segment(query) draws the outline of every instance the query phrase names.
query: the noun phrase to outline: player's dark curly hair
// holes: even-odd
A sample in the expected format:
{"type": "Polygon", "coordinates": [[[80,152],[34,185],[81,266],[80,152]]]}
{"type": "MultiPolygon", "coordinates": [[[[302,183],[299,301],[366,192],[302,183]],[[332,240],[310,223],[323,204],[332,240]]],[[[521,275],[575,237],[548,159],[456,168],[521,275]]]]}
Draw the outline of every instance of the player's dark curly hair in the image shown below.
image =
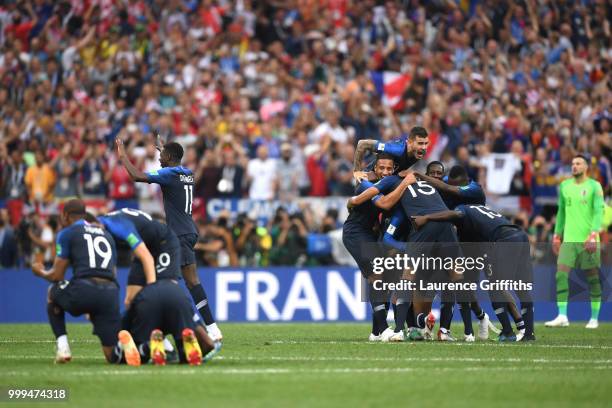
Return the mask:
{"type": "Polygon", "coordinates": [[[377,164],[379,160],[390,160],[395,161],[395,157],[388,153],[381,152],[383,153],[377,153],[376,158],[374,164],[377,164]]]}
{"type": "Polygon", "coordinates": [[[82,200],[78,199],[72,199],[65,203],[63,210],[64,213],[69,215],[84,216],[86,212],[86,208],[84,203],[82,200]]]}
{"type": "Polygon", "coordinates": [[[180,163],[182,159],[184,152],[183,148],[182,147],[179,143],[173,142],[169,142],[171,143],[166,143],[163,148],[163,150],[168,156],[169,160],[180,163]]]}
{"type": "Polygon", "coordinates": [[[414,139],[417,137],[425,138],[428,137],[428,133],[426,129],[424,127],[420,126],[414,126],[410,131],[408,138],[410,139],[414,139]]]}
{"type": "Polygon", "coordinates": [[[467,179],[468,175],[467,171],[464,166],[459,165],[455,165],[450,169],[448,177],[453,180],[460,179],[467,179]]]}

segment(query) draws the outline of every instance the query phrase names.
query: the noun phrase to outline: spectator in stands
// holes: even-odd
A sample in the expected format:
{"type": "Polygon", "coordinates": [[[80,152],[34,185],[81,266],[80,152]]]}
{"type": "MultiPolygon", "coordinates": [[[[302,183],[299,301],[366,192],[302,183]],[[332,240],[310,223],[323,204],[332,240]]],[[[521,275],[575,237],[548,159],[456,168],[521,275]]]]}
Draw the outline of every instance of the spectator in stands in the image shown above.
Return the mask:
{"type": "Polygon", "coordinates": [[[5,209],[0,209],[0,266],[7,268],[15,265],[18,258],[18,252],[17,241],[14,230],[10,223],[8,211],[5,209]]]}
{"type": "Polygon", "coordinates": [[[51,168],[53,168],[56,175],[55,189],[54,193],[57,200],[61,203],[77,197],[79,193],[78,188],[78,163],[73,157],[73,147],[70,143],[66,143],[61,149],[58,155],[50,163],[51,168]]]}
{"type": "Polygon", "coordinates": [[[282,201],[289,202],[296,199],[300,194],[299,188],[300,182],[300,178],[305,176],[303,165],[298,158],[294,156],[292,144],[286,142],[281,145],[281,158],[277,161],[276,170],[278,176],[278,191],[277,198],[282,201]]]}
{"type": "Polygon", "coordinates": [[[11,227],[17,227],[21,220],[25,201],[27,197],[26,191],[25,176],[27,171],[27,167],[23,160],[23,154],[21,148],[16,144],[11,146],[12,151],[9,158],[5,163],[2,172],[2,183],[3,195],[5,198],[11,227]]]}
{"type": "Polygon", "coordinates": [[[51,209],[47,207],[53,206],[54,197],[53,190],[56,180],[56,176],[54,171],[47,161],[46,155],[42,149],[38,149],[35,154],[35,164],[29,167],[26,172],[24,181],[28,191],[28,196],[30,204],[36,206],[41,212],[46,213],[51,209]]]}
{"type": "MultiPolygon", "coordinates": [[[[606,1],[573,2],[486,0],[478,2],[441,1],[377,2],[327,2],[311,8],[310,2],[116,2],[57,2],[28,0],[0,6],[0,139],[8,149],[1,159],[2,199],[9,201],[12,226],[19,225],[21,199],[9,199],[6,182],[10,179],[14,150],[20,150],[23,164],[41,174],[34,158],[41,149],[45,160],[77,161],[77,191],[88,197],[99,196],[103,188],[121,206],[149,205],[152,212],[160,200],[153,189],[133,189],[110,148],[116,135],[127,133],[134,144],[128,150],[142,169],[159,167],[146,135],[157,131],[163,141],[180,141],[198,181],[194,193],[194,217],[205,217],[205,205],[214,197],[272,199],[285,194],[279,177],[276,190],[267,170],[253,178],[248,160],[259,165],[258,148],[268,146],[267,163],[281,156],[283,143],[292,144],[292,156],[305,170],[298,178],[299,196],[326,197],[348,192],[344,169],[349,146],[364,138],[386,141],[400,138],[416,123],[430,130],[429,160],[442,159],[448,168],[455,161],[467,166],[470,176],[503,197],[522,197],[519,207],[545,216],[549,205],[534,205],[536,193],[544,193],[545,201],[555,202],[554,177],[546,178],[545,188],[529,188],[542,172],[562,179],[570,174],[565,159],[577,151],[591,158],[594,174],[610,192],[610,17],[612,6],[606,1]],[[508,155],[517,142],[522,146],[518,176],[509,175],[517,161],[504,156],[501,171],[485,155],[508,155]],[[386,79],[402,76],[407,86],[377,83],[371,71],[387,71],[386,79]],[[93,144],[105,146],[94,159],[87,146],[93,144]],[[75,146],[68,160],[60,153],[67,143],[75,146]],[[489,163],[488,175],[500,174],[487,182],[482,163],[489,163]],[[233,189],[227,189],[235,165],[233,189]],[[225,154],[228,143],[236,155],[225,154]],[[516,182],[507,190],[507,178],[516,182]],[[246,174],[239,182],[240,167],[246,174]]],[[[34,203],[33,187],[44,205],[34,207],[49,212],[68,191],[63,191],[61,180],[74,179],[57,171],[58,182],[49,186],[50,175],[17,183],[34,203]]],[[[309,231],[319,231],[319,225],[305,221],[309,231]]],[[[266,250],[259,247],[259,256],[264,263],[266,250]]],[[[252,231],[253,243],[264,236],[252,231]]]]}
{"type": "Polygon", "coordinates": [[[279,176],[276,169],[276,160],[268,157],[268,148],[264,145],[260,145],[257,149],[257,157],[249,161],[247,169],[247,180],[250,185],[249,190],[249,198],[253,200],[269,200],[274,198],[279,176]]]}

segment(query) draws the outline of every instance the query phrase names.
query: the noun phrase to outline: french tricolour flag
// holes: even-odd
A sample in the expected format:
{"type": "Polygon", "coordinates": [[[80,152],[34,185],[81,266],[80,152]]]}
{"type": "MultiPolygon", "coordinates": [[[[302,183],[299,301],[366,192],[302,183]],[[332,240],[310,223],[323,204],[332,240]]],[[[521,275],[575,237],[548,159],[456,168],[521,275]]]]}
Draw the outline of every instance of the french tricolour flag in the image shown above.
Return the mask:
{"type": "Polygon", "coordinates": [[[382,98],[382,102],[386,105],[392,108],[397,108],[400,104],[402,95],[410,83],[412,77],[408,74],[403,74],[391,71],[371,71],[371,78],[378,94],[382,98]]]}

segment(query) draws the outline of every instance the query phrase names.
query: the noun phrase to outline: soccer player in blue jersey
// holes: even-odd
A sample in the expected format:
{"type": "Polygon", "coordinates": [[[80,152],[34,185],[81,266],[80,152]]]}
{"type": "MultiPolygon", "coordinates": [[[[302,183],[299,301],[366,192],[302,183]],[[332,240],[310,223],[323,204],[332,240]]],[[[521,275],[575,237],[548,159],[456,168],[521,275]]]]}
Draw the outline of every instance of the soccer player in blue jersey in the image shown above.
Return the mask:
{"type": "MultiPolygon", "coordinates": [[[[451,168],[447,177],[444,177],[444,166],[441,162],[433,161],[428,164],[426,174],[415,173],[419,179],[426,181],[438,190],[448,208],[452,209],[461,204],[475,204],[486,205],[486,197],[483,189],[476,181],[469,180],[467,172],[463,166],[457,165],[451,168]]],[[[459,307],[464,325],[464,339],[469,342],[475,341],[471,320],[470,310],[475,314],[479,322],[479,330],[478,337],[482,340],[488,339],[490,327],[494,331],[498,330],[491,323],[489,317],[480,306],[476,298],[475,293],[465,294],[469,301],[467,302],[459,302],[459,307]]],[[[475,272],[467,273],[466,280],[471,281],[476,281],[478,277],[475,272]]]]}
{"type": "Polygon", "coordinates": [[[118,156],[133,181],[159,184],[162,191],[167,224],[178,237],[181,248],[181,265],[182,275],[198,310],[203,318],[209,335],[215,340],[222,341],[222,334],[213,317],[205,290],[200,282],[197,272],[194,247],[198,238],[197,228],[192,218],[192,212],[194,176],[191,170],[180,165],[183,155],[183,149],[181,145],[174,142],[166,143],[161,150],[159,162],[162,168],[158,170],[146,173],[142,172],[132,164],[127,156],[123,142],[119,137],[116,141],[118,156]]]}
{"type": "MultiPolygon", "coordinates": [[[[343,226],[343,243],[357,263],[364,278],[371,278],[372,270],[371,260],[368,255],[367,246],[376,244],[378,240],[378,235],[375,231],[375,227],[378,222],[380,211],[392,208],[397,202],[408,185],[416,180],[412,174],[406,176],[403,180],[397,176],[392,176],[395,168],[393,157],[384,153],[378,154],[374,166],[374,173],[377,180],[375,183],[363,179],[356,188],[356,193],[359,194],[367,190],[372,191],[372,196],[358,202],[355,197],[350,199],[348,204],[349,214],[343,226]]],[[[379,341],[383,332],[388,329],[386,321],[386,302],[373,300],[374,292],[370,291],[373,316],[373,323],[372,332],[369,337],[369,341],[379,341]]]]}
{"type": "Polygon", "coordinates": [[[56,248],[56,257],[52,268],[46,271],[41,263],[32,264],[32,269],[35,275],[52,282],[48,292],[47,311],[50,325],[57,340],[56,363],[68,363],[72,357],[68,341],[65,320],[65,311],[76,317],[87,313],[94,328],[94,332],[100,339],[104,356],[108,362],[117,363],[121,357],[122,349],[117,343],[117,337],[120,330],[119,297],[119,288],[115,279],[116,253],[115,242],[110,234],[100,227],[87,223],[84,219],[86,213],[84,204],[81,200],[76,199],[66,202],[61,215],[61,221],[64,228],[58,234],[56,248]],[[68,266],[72,266],[72,278],[65,281],[65,274],[68,266]]]}
{"type": "MultiPolygon", "coordinates": [[[[459,205],[455,209],[420,215],[413,218],[415,226],[419,228],[432,224],[431,221],[447,223],[452,221],[456,226],[462,242],[481,242],[496,243],[490,247],[494,252],[492,273],[495,280],[510,280],[519,277],[528,282],[532,282],[532,269],[528,236],[519,226],[513,224],[500,214],[483,205],[459,205]]],[[[506,295],[500,291],[490,291],[493,306],[502,326],[502,332],[499,337],[499,341],[516,341],[517,338],[513,332],[506,311],[506,295]]],[[[521,303],[521,310],[524,321],[524,331],[519,340],[526,341],[535,340],[533,321],[533,305],[530,293],[526,291],[515,291],[521,303]]]]}
{"type": "Polygon", "coordinates": [[[153,219],[149,214],[139,210],[125,208],[97,218],[90,215],[91,221],[101,223],[116,239],[127,243],[136,255],[137,251],[150,253],[150,261],[145,257],[135,260],[132,264],[128,278],[128,285],[125,302],[128,307],[123,320],[123,328],[131,333],[140,353],[142,362],[150,358],[157,365],[166,365],[166,349],[173,350],[169,341],[164,348],[164,333],[171,334],[174,338],[180,360],[195,365],[200,365],[202,357],[201,350],[218,352],[221,344],[215,345],[207,335],[203,326],[199,325],[199,316],[195,319],[190,301],[177,284],[181,274],[180,265],[180,244],[174,232],[166,225],[153,219]],[[151,267],[157,278],[156,285],[145,286],[145,276],[151,267]]]}
{"type": "Polygon", "coordinates": [[[408,136],[407,140],[399,141],[385,142],[369,139],[359,140],[354,157],[354,178],[358,181],[365,179],[368,175],[363,170],[361,166],[366,152],[385,153],[392,155],[394,158],[396,167],[395,172],[396,174],[409,168],[425,156],[429,143],[429,137],[426,129],[419,126],[415,126],[411,130],[408,136]]]}

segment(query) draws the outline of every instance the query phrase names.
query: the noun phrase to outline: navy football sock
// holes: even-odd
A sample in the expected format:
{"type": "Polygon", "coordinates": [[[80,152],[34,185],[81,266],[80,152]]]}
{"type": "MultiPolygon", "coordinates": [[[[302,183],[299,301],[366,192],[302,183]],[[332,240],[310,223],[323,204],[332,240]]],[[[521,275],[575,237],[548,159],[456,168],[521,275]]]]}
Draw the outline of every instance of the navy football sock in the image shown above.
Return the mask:
{"type": "Polygon", "coordinates": [[[53,303],[47,303],[47,311],[49,322],[56,339],[61,336],[67,334],[65,320],[65,315],[64,310],[60,308],[57,304],[53,303]]]}
{"type": "Polygon", "coordinates": [[[467,335],[474,334],[472,324],[471,314],[471,310],[469,304],[470,303],[463,302],[459,304],[459,308],[460,312],[464,325],[464,334],[467,335]]]}
{"type": "Polygon", "coordinates": [[[408,328],[415,327],[416,327],[416,323],[413,304],[412,301],[411,303],[410,301],[406,319],[406,324],[408,328]]]}
{"type": "Polygon", "coordinates": [[[372,332],[374,335],[378,335],[384,331],[388,326],[386,319],[387,311],[384,303],[378,303],[372,302],[373,318],[373,328],[372,332]]]}
{"type": "Polygon", "coordinates": [[[397,333],[403,330],[405,325],[409,309],[409,304],[407,300],[406,301],[398,300],[398,304],[396,304],[395,317],[395,322],[396,326],[394,331],[397,333]]]}
{"type": "Polygon", "coordinates": [[[502,326],[502,333],[507,335],[513,332],[509,317],[506,311],[506,304],[501,302],[492,302],[493,307],[496,315],[498,319],[502,326]]]}
{"type": "Polygon", "coordinates": [[[525,324],[525,335],[534,335],[534,310],[532,302],[521,302],[521,311],[525,324]]]}
{"type": "Polygon", "coordinates": [[[447,330],[450,330],[451,323],[453,315],[454,302],[443,302],[441,307],[440,322],[440,328],[443,328],[447,330]]]}
{"type": "Polygon", "coordinates": [[[484,318],[485,314],[484,310],[481,307],[477,301],[474,301],[470,303],[470,307],[475,316],[479,319],[477,320],[481,320],[484,318]]]}
{"type": "Polygon", "coordinates": [[[189,291],[193,299],[197,309],[201,315],[203,319],[206,326],[215,323],[212,313],[209,306],[207,296],[203,287],[201,283],[199,283],[190,288],[189,291]]]}

